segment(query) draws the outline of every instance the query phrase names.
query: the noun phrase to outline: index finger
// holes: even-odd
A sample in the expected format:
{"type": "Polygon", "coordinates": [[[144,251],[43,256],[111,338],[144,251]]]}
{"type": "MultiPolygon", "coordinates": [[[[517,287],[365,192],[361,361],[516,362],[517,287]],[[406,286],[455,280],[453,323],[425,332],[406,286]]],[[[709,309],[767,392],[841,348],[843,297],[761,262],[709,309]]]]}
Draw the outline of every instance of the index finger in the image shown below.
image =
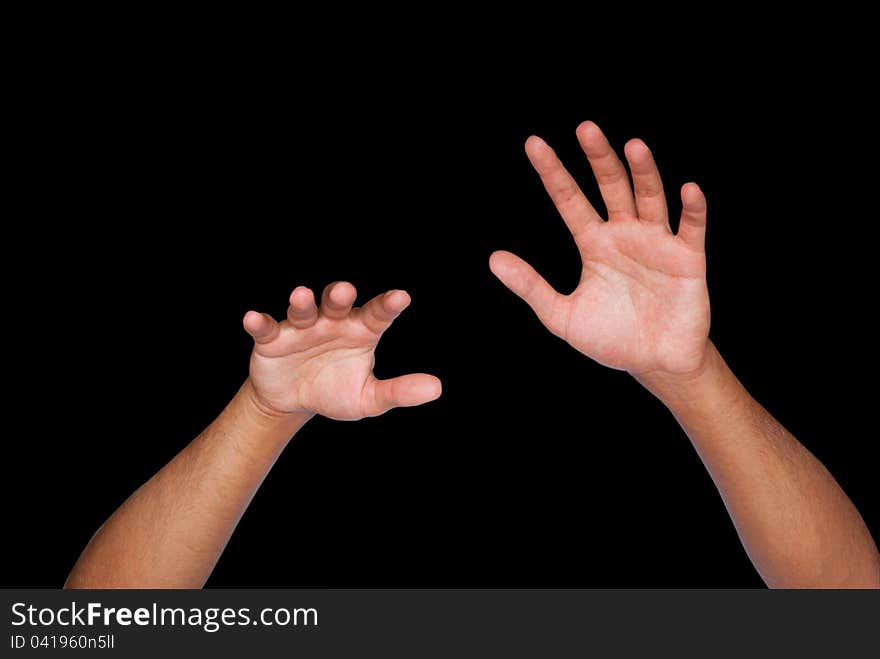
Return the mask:
{"type": "Polygon", "coordinates": [[[358,310],[358,315],[364,324],[373,332],[380,334],[386,330],[397,317],[411,302],[409,294],[401,290],[392,290],[375,297],[358,310]]]}
{"type": "Polygon", "coordinates": [[[566,169],[550,146],[538,136],[531,136],[526,142],[525,149],[532,166],[538,174],[547,192],[575,239],[589,224],[601,222],[601,218],[585,196],[576,182],[566,169]]]}

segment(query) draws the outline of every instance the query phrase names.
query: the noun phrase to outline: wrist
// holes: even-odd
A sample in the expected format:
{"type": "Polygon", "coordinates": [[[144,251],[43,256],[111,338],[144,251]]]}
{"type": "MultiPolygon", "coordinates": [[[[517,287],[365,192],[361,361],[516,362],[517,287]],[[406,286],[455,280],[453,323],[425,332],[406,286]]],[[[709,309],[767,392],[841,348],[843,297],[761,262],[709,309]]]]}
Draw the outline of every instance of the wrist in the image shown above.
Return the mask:
{"type": "Polygon", "coordinates": [[[242,398],[248,415],[261,425],[265,427],[285,427],[290,426],[299,427],[315,415],[309,412],[301,411],[288,412],[280,411],[274,408],[261,398],[249,377],[241,387],[239,394],[242,398]]]}
{"type": "Polygon", "coordinates": [[[668,406],[675,401],[682,400],[691,400],[721,379],[726,368],[724,361],[712,342],[707,340],[706,346],[697,366],[692,370],[685,372],[650,371],[643,373],[632,373],[633,377],[649,391],[668,406]]]}

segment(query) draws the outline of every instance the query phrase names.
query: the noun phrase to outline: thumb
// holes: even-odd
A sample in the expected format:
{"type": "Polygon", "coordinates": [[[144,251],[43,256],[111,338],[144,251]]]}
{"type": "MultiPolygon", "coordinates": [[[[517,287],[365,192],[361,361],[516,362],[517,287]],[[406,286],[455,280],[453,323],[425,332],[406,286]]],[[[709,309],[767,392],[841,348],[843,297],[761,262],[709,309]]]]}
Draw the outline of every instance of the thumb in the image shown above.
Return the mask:
{"type": "Polygon", "coordinates": [[[555,335],[559,335],[563,332],[561,311],[567,299],[550,286],[548,282],[527,263],[516,255],[505,251],[496,251],[491,255],[489,263],[490,269],[500,281],[529,305],[544,325],[555,335]]]}
{"type": "Polygon", "coordinates": [[[421,405],[437,399],[441,395],[442,385],[438,378],[428,374],[419,373],[405,375],[385,380],[372,379],[363,390],[363,402],[368,416],[378,416],[395,407],[408,407],[421,405]]]}

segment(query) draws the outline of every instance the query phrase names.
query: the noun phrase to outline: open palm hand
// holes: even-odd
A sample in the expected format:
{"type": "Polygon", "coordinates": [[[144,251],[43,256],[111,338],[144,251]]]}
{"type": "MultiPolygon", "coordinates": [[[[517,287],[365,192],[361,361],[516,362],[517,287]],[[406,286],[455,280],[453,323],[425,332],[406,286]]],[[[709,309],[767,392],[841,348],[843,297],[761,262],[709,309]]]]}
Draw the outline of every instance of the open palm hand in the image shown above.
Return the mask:
{"type": "Polygon", "coordinates": [[[346,282],[337,282],[326,286],[319,309],[311,289],[299,287],[292,291],[286,319],[279,324],[270,315],[249,311],[242,320],[245,328],[255,341],[250,367],[250,376],[256,395],[264,406],[276,413],[314,413],[338,420],[352,420],[379,415],[394,407],[419,405],[436,399],[441,394],[441,385],[436,377],[425,374],[411,374],[381,381],[373,375],[374,351],[382,334],[410,303],[410,296],[404,291],[394,290],[375,297],[361,308],[351,308],[357,295],[354,286],[346,282]]]}
{"type": "Polygon", "coordinates": [[[528,263],[508,252],[494,252],[489,267],[502,282],[531,306],[546,327],[578,350],[602,364],[638,375],[656,372],[680,375],[695,371],[702,362],[708,345],[709,311],[704,245],[707,202],[696,183],[685,184],[681,192],[683,207],[678,234],[673,234],[669,226],[666,201],[659,173],[647,145],[634,139],[625,146],[636,195],[632,193],[627,172],[597,125],[585,121],[576,132],[596,177],[610,217],[604,222],[551,149],[541,138],[531,137],[526,144],[526,153],[576,241],[583,263],[580,285],[569,295],[558,294],[528,263]]]}

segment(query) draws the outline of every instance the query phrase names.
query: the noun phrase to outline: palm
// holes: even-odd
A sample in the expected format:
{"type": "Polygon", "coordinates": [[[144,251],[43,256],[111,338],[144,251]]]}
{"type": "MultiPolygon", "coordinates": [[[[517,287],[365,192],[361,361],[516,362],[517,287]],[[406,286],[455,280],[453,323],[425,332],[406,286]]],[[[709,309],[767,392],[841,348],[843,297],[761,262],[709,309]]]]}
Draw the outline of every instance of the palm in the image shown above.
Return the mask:
{"type": "Polygon", "coordinates": [[[527,152],[558,208],[572,231],[583,261],[581,281],[575,291],[566,296],[558,294],[527,263],[504,251],[493,255],[491,267],[503,282],[531,305],[547,327],[580,351],[603,364],[638,374],[656,370],[683,374],[698,367],[707,343],[709,319],[708,293],[705,281],[705,255],[702,247],[705,205],[698,188],[692,184],[683,188],[684,211],[678,236],[668,228],[665,200],[653,160],[644,145],[632,142],[627,148],[637,194],[633,197],[624,168],[594,124],[583,124],[577,133],[596,173],[609,213],[609,222],[603,222],[547,145],[533,137],[527,145],[527,152]]]}
{"type": "Polygon", "coordinates": [[[287,411],[297,409],[320,410],[323,415],[339,419],[354,419],[368,416],[368,401],[364,399],[365,385],[373,379],[374,351],[379,337],[356,320],[321,321],[312,328],[298,332],[287,320],[282,323],[278,338],[270,344],[256,344],[251,361],[251,376],[258,385],[264,399],[277,409],[287,411]]]}
{"type": "Polygon", "coordinates": [[[373,299],[362,308],[351,309],[356,292],[350,284],[340,283],[327,286],[320,309],[316,306],[311,291],[301,287],[292,292],[287,319],[279,324],[264,314],[250,312],[245,318],[245,328],[256,338],[251,360],[250,375],[256,392],[264,404],[279,413],[310,412],[341,420],[353,420],[380,414],[392,407],[421,404],[437,397],[440,391],[439,380],[427,374],[413,374],[382,381],[373,376],[374,351],[383,332],[409,303],[409,296],[401,291],[392,291],[373,299]]]}
{"type": "Polygon", "coordinates": [[[658,368],[671,371],[682,370],[700,358],[701,340],[705,341],[709,321],[703,256],[683,246],[675,237],[668,234],[656,235],[633,222],[598,227],[585,248],[582,281],[569,298],[568,314],[563,336],[572,346],[605,365],[637,372],[658,368]]]}

